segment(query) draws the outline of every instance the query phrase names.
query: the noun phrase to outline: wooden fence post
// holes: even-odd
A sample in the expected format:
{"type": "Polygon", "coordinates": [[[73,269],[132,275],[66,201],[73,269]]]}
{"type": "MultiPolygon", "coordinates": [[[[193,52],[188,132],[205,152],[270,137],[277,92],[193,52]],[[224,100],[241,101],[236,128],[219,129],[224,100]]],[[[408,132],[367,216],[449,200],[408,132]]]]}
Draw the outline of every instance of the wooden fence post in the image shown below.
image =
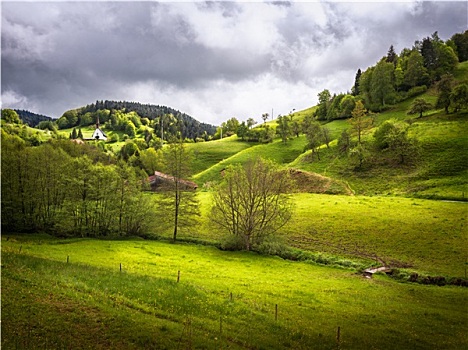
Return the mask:
{"type": "Polygon", "coordinates": [[[340,326],[338,326],[337,330],[337,334],[336,338],[338,346],[339,348],[340,344],[340,326]]]}
{"type": "Polygon", "coordinates": [[[122,263],[120,263],[120,272],[122,272],[122,263]]]}
{"type": "Polygon", "coordinates": [[[275,321],[277,321],[278,317],[278,304],[275,304],[275,321]]]}
{"type": "Polygon", "coordinates": [[[177,281],[178,284],[180,280],[180,270],[178,270],[177,281]]]}

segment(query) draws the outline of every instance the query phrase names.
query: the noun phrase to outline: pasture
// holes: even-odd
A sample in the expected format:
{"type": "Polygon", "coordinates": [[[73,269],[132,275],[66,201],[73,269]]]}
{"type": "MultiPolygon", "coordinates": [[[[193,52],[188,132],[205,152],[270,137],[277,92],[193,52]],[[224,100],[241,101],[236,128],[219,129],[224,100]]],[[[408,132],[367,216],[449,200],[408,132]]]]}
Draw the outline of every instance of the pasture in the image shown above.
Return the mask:
{"type": "Polygon", "coordinates": [[[466,331],[467,288],[450,286],[440,287],[396,282],[383,275],[368,279],[349,269],[318,266],[314,264],[288,261],[247,252],[223,252],[211,246],[176,244],[138,239],[121,241],[109,240],[57,239],[44,235],[2,235],[2,349],[45,348],[104,348],[203,349],[281,349],[285,348],[304,349],[371,349],[460,349],[468,346],[466,331]]]}

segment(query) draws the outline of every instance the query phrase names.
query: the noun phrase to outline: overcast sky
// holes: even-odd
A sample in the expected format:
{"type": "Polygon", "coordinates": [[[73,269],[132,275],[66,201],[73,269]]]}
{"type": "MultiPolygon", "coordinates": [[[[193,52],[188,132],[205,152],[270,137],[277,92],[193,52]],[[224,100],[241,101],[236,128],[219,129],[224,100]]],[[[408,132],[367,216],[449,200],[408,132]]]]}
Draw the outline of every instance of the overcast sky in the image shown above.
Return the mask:
{"type": "Polygon", "coordinates": [[[468,2],[349,2],[321,2],[313,1],[291,2],[113,2],[2,2],[1,21],[1,77],[2,107],[24,109],[58,118],[64,111],[102,100],[123,100],[171,106],[206,123],[219,124],[232,116],[244,121],[251,116],[260,122],[262,113],[285,114],[293,109],[300,110],[316,104],[318,92],[328,88],[333,94],[351,90],[358,67],[364,70],[378,61],[393,44],[396,52],[437,31],[444,41],[468,28],[468,2]]]}

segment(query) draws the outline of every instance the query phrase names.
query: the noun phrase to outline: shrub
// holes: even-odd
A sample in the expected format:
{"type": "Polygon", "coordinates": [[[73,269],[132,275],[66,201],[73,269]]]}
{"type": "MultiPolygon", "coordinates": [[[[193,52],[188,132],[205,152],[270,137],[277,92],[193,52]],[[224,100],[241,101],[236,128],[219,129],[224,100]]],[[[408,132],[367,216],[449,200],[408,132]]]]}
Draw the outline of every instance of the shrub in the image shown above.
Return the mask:
{"type": "Polygon", "coordinates": [[[425,85],[421,85],[423,86],[417,86],[412,88],[408,91],[406,95],[407,97],[408,98],[420,95],[427,91],[427,86],[425,85]]]}
{"type": "Polygon", "coordinates": [[[283,238],[278,236],[268,236],[259,244],[254,245],[253,250],[261,254],[270,255],[277,255],[282,257],[283,255],[287,254],[289,249],[286,244],[283,238]]]}
{"type": "Polygon", "coordinates": [[[119,142],[119,135],[115,133],[111,135],[109,139],[109,142],[113,143],[115,142],[119,142]]]}
{"type": "Polygon", "coordinates": [[[241,238],[241,237],[234,235],[228,234],[230,235],[225,235],[220,241],[219,247],[221,250],[230,251],[238,251],[243,249],[244,247],[244,243],[241,238]]]}

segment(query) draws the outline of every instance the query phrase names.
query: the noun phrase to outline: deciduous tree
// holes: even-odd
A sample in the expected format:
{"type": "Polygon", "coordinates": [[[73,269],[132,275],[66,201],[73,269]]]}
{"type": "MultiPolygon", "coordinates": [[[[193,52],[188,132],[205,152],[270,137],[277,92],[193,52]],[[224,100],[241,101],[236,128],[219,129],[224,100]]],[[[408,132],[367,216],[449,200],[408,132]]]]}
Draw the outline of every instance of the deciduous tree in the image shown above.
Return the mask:
{"type": "Polygon", "coordinates": [[[213,222],[226,232],[239,238],[245,250],[251,250],[253,246],[261,243],[267,236],[275,234],[288,222],[292,214],[292,204],[287,193],[291,190],[291,184],[288,172],[280,171],[274,163],[261,159],[256,159],[248,162],[245,166],[239,165],[230,166],[225,173],[223,181],[214,194],[211,216],[213,222]]]}
{"type": "Polygon", "coordinates": [[[464,108],[468,106],[468,84],[464,83],[466,84],[461,84],[457,86],[453,89],[453,91],[450,96],[451,101],[454,106],[455,112],[458,112],[459,110],[464,108]]]}
{"type": "Polygon", "coordinates": [[[419,118],[423,117],[423,113],[433,108],[432,104],[431,104],[424,99],[420,98],[416,98],[418,99],[415,99],[409,111],[408,110],[408,114],[419,114],[419,118]]]}
{"type": "Polygon", "coordinates": [[[438,96],[436,104],[436,108],[444,108],[445,113],[449,113],[449,109],[451,102],[451,95],[454,82],[454,78],[451,74],[443,75],[437,85],[438,96]]]}
{"type": "Polygon", "coordinates": [[[371,118],[367,115],[367,111],[364,107],[363,103],[360,100],[356,102],[355,107],[352,112],[352,117],[349,121],[351,125],[352,130],[355,131],[358,137],[358,144],[361,144],[361,137],[364,131],[371,126],[373,122],[371,118]]]}
{"type": "Polygon", "coordinates": [[[277,121],[276,133],[280,135],[281,138],[283,143],[286,143],[292,133],[291,131],[290,120],[288,116],[280,116],[282,115],[278,116],[277,121]]]}
{"type": "Polygon", "coordinates": [[[160,208],[162,213],[166,213],[173,218],[172,222],[173,230],[173,241],[176,241],[179,227],[193,227],[195,217],[199,215],[199,210],[195,192],[196,191],[188,189],[184,183],[190,176],[191,155],[186,149],[183,142],[179,139],[172,139],[168,145],[163,151],[163,156],[164,172],[170,176],[170,181],[162,192],[166,195],[166,199],[161,203],[160,208]]]}

